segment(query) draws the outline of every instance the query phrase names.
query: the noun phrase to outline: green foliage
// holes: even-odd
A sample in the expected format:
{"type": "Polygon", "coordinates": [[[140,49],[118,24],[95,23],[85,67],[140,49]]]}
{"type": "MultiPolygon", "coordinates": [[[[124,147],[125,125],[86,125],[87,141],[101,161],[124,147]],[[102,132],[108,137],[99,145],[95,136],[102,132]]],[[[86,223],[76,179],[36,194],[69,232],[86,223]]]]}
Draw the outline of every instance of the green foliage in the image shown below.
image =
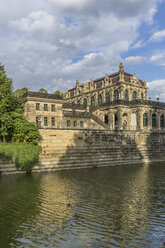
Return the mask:
{"type": "Polygon", "coordinates": [[[8,161],[12,160],[15,162],[16,166],[16,168],[29,172],[30,172],[35,164],[36,163],[37,163],[39,158],[39,154],[41,151],[41,147],[28,144],[6,143],[1,143],[0,141],[0,160],[4,161],[8,161]]]}
{"type": "Polygon", "coordinates": [[[42,93],[48,93],[46,89],[42,88],[37,92],[42,93]]]}
{"type": "Polygon", "coordinates": [[[37,145],[41,138],[41,134],[40,136],[38,129],[34,124],[29,122],[23,118],[16,118],[14,122],[14,128],[13,132],[12,141],[16,142],[29,143],[35,145],[37,145]]]}
{"type": "Polygon", "coordinates": [[[64,99],[65,94],[58,90],[54,92],[54,95],[58,95],[63,97],[61,98],[64,99]]]}
{"type": "Polygon", "coordinates": [[[12,80],[6,76],[6,73],[4,69],[4,66],[0,65],[0,141],[3,141],[3,143],[0,142],[0,160],[4,160],[6,161],[13,160],[15,163],[17,168],[21,168],[23,170],[27,171],[31,171],[33,166],[38,161],[40,150],[41,152],[41,147],[37,146],[38,142],[40,141],[41,137],[37,128],[33,123],[29,123],[23,116],[24,112],[24,99],[22,96],[27,92],[27,88],[19,89],[13,92],[12,89],[12,80]],[[5,143],[13,141],[17,143],[5,143]]]}
{"type": "Polygon", "coordinates": [[[11,117],[9,113],[13,110],[12,99],[12,80],[6,76],[6,73],[4,69],[4,66],[0,65],[0,137],[4,142],[9,135],[10,129],[11,129],[12,121],[11,117]]]}

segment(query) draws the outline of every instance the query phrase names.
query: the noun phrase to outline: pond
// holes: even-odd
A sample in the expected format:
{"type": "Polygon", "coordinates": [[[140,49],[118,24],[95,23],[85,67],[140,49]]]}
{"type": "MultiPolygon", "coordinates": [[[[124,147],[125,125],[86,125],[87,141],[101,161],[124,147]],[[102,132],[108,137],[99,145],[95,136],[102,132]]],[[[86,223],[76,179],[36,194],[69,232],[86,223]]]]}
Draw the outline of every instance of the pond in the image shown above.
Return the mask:
{"type": "Polygon", "coordinates": [[[76,248],[125,247],[155,248],[162,247],[165,240],[165,163],[157,163],[146,165],[129,165],[110,167],[88,169],[60,171],[48,173],[43,173],[24,175],[16,175],[0,176],[0,247],[4,248],[9,247],[44,247],[76,248]]]}

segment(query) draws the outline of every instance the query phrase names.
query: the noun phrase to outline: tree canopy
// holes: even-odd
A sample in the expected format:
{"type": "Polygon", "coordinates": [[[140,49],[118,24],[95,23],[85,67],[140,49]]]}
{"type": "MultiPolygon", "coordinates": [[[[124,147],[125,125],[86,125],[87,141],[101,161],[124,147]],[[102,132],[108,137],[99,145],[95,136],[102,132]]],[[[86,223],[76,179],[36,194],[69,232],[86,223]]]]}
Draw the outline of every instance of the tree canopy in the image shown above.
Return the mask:
{"type": "Polygon", "coordinates": [[[37,92],[42,93],[46,93],[47,94],[48,93],[46,89],[42,88],[37,92]]]}
{"type": "Polygon", "coordinates": [[[27,88],[19,89],[13,92],[12,81],[11,79],[7,77],[5,70],[3,65],[0,65],[0,141],[5,142],[15,141],[16,142],[22,142],[26,143],[37,144],[39,141],[41,137],[38,131],[36,126],[33,124],[28,122],[24,117],[24,103],[23,94],[27,92],[27,88]]]}

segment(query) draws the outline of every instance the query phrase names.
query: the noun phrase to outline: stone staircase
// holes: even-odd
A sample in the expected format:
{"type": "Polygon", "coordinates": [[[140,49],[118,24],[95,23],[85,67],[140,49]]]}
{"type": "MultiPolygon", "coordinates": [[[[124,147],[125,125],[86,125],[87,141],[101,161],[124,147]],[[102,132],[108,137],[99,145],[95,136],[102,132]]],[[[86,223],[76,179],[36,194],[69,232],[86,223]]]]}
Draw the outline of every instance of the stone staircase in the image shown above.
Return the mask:
{"type": "Polygon", "coordinates": [[[91,118],[91,119],[95,121],[97,123],[103,127],[108,130],[109,129],[109,125],[106,124],[101,120],[97,117],[91,113],[89,114],[91,118]]]}

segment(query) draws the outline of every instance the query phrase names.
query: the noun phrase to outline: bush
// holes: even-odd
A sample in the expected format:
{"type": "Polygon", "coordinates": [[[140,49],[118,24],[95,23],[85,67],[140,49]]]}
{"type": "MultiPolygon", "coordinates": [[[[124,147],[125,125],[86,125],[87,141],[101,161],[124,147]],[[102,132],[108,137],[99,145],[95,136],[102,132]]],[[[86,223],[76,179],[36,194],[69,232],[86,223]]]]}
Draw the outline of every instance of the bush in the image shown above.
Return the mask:
{"type": "Polygon", "coordinates": [[[39,154],[41,151],[41,147],[39,146],[32,145],[28,144],[6,143],[0,143],[0,160],[4,161],[8,161],[13,160],[15,163],[17,169],[21,168],[20,169],[25,171],[30,172],[35,164],[36,163],[37,163],[39,158],[39,154]]]}

